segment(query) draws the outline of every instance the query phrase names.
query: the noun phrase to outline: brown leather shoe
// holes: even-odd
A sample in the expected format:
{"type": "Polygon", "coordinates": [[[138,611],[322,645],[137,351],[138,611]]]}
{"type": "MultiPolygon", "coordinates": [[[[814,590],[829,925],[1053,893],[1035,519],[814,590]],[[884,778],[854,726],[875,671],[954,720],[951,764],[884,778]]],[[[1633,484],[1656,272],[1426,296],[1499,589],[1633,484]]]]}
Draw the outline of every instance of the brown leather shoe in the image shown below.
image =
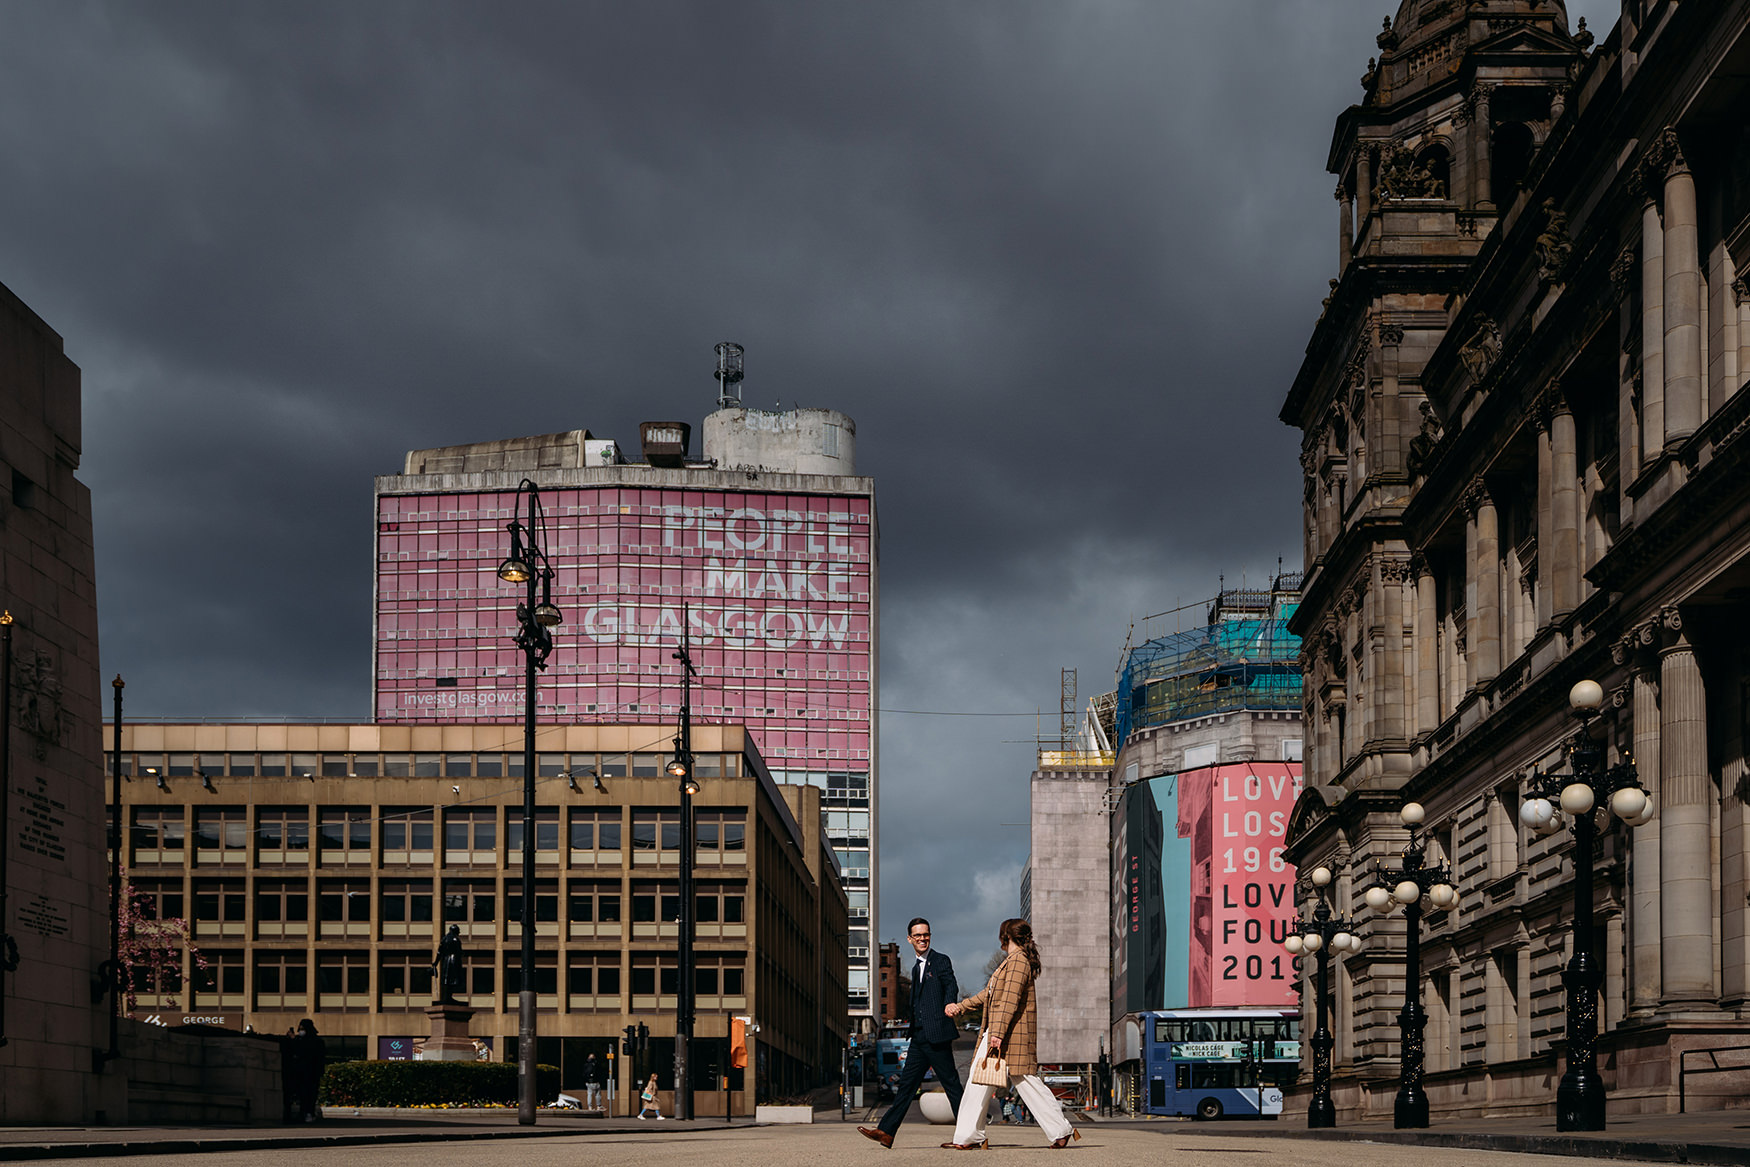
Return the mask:
{"type": "Polygon", "coordinates": [[[891,1148],[893,1141],[893,1136],[889,1133],[880,1129],[863,1127],[859,1126],[857,1129],[860,1134],[867,1138],[877,1142],[884,1148],[891,1148]]]}
{"type": "Polygon", "coordinates": [[[1071,1133],[1052,1141],[1050,1146],[1055,1149],[1065,1148],[1072,1139],[1079,1141],[1082,1137],[1079,1131],[1072,1127],[1071,1133]]]}

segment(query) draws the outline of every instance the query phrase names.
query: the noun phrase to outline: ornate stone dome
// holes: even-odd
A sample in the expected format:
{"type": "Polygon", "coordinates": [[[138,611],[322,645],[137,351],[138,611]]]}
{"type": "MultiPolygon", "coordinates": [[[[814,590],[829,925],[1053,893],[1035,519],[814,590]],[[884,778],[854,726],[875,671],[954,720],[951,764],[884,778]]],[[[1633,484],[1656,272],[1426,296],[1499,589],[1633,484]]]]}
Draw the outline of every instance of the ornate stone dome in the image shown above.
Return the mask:
{"type": "Polygon", "coordinates": [[[1485,21],[1489,25],[1502,25],[1518,19],[1533,21],[1565,36],[1568,31],[1568,19],[1564,0],[1402,0],[1396,16],[1381,33],[1381,50],[1403,54],[1441,36],[1455,26],[1471,20],[1485,21]]]}

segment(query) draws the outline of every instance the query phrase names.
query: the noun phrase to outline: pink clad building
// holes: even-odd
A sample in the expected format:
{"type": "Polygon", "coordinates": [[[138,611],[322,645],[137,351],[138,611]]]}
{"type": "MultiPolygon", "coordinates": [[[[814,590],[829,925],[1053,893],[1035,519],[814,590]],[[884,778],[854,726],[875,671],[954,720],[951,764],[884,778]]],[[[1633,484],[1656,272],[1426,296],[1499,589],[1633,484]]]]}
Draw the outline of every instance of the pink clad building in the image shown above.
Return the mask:
{"type": "MultiPolygon", "coordinates": [[[[539,486],[557,603],[565,615],[536,698],[539,723],[648,723],[678,718],[680,689],[674,653],[685,621],[698,674],[691,693],[693,722],[746,724],[779,782],[820,786],[825,821],[850,897],[850,1011],[869,1015],[875,964],[868,931],[876,910],[878,539],[872,480],[854,475],[854,423],[843,414],[818,408],[765,413],[727,399],[705,420],[702,458],[689,457],[690,426],[646,424],[642,460],[585,431],[410,452],[402,474],[377,478],[373,701],[377,722],[427,724],[504,721],[510,749],[520,742],[523,657],[512,641],[518,590],[497,579],[519,483],[528,478],[539,486]]],[[[607,777],[657,765],[673,743],[665,736],[621,756],[587,759],[607,777]]]]}

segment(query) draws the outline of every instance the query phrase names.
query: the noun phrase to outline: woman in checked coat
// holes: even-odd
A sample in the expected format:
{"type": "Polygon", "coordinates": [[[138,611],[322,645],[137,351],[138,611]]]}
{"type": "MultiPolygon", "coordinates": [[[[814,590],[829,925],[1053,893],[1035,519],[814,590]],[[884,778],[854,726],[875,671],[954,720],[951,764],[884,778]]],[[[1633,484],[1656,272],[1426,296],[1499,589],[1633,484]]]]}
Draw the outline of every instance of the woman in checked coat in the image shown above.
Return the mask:
{"type": "MultiPolygon", "coordinates": [[[[1081,1136],[1064,1116],[1060,1103],[1037,1075],[1037,1021],[1034,982],[1042,967],[1029,922],[1010,918],[1000,925],[999,941],[1006,956],[982,991],[944,1009],[950,1018],[965,1010],[983,1009],[984,1025],[973,1063],[975,1069],[988,1051],[1005,1057],[1014,1086],[1053,1148],[1061,1148],[1081,1136]]],[[[954,1142],[942,1144],[951,1149],[987,1149],[988,1143],[977,1136],[994,1088],[968,1080],[958,1113],[954,1142]]]]}

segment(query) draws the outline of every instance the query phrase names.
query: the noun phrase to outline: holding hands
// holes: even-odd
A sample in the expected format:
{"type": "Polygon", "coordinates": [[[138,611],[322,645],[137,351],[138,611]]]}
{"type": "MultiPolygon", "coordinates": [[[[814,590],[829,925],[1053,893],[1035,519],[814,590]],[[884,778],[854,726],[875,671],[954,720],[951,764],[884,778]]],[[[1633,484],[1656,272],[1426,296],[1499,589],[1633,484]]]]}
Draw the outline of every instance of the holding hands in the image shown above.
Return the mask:
{"type": "Polygon", "coordinates": [[[944,1012],[946,1016],[952,1018],[958,1015],[962,1010],[961,1006],[957,1003],[950,1003],[944,1006],[944,1012]]]}

